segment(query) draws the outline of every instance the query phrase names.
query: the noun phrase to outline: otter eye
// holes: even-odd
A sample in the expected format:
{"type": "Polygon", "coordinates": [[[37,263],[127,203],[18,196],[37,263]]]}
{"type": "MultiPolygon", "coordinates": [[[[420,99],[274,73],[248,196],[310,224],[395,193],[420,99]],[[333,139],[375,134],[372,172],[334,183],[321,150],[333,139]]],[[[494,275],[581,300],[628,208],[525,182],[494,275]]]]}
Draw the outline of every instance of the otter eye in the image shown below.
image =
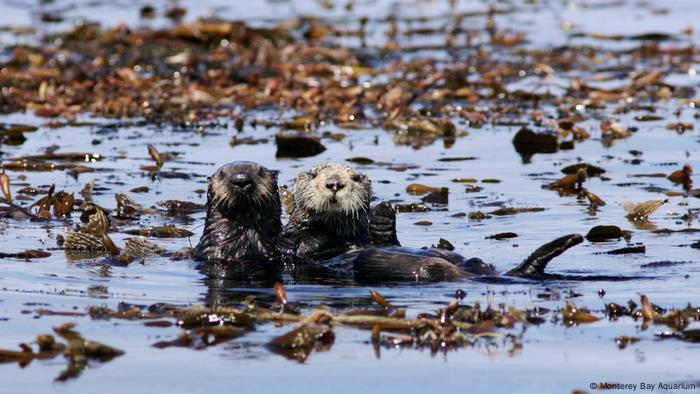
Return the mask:
{"type": "Polygon", "coordinates": [[[351,179],[355,182],[359,183],[360,181],[361,183],[362,177],[362,176],[358,174],[354,175],[353,175],[351,179]]]}

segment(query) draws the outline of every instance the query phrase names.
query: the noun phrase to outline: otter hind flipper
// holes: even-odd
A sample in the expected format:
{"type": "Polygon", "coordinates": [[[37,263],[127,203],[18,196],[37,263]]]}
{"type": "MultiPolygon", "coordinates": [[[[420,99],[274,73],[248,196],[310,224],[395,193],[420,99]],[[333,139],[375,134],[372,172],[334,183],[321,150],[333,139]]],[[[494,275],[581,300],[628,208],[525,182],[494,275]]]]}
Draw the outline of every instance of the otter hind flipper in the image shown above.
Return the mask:
{"type": "Polygon", "coordinates": [[[541,246],[537,249],[521,263],[516,267],[507,272],[505,275],[509,276],[538,279],[546,276],[544,271],[548,263],[554,258],[560,255],[570,248],[582,242],[584,238],[579,234],[569,234],[556,239],[541,246]]]}
{"type": "Polygon", "coordinates": [[[359,282],[392,282],[405,281],[422,282],[457,281],[471,277],[470,273],[464,272],[458,267],[444,259],[439,257],[416,254],[409,250],[403,251],[399,248],[382,249],[370,248],[359,251],[354,258],[353,265],[354,279],[359,282]]]}
{"type": "Polygon", "coordinates": [[[387,202],[381,202],[371,209],[369,230],[370,236],[370,241],[373,246],[400,246],[400,243],[397,237],[396,226],[396,213],[393,207],[387,202]]]}

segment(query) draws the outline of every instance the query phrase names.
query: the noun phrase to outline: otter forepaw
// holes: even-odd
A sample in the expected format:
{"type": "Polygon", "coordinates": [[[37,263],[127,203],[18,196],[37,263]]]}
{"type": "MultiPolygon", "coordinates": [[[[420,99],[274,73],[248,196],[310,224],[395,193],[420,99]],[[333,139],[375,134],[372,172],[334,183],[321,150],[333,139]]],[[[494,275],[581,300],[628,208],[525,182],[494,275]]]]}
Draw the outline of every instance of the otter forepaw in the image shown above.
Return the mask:
{"type": "Polygon", "coordinates": [[[396,232],[396,212],[389,202],[382,202],[371,208],[370,225],[370,238],[372,246],[400,246],[396,232]]]}

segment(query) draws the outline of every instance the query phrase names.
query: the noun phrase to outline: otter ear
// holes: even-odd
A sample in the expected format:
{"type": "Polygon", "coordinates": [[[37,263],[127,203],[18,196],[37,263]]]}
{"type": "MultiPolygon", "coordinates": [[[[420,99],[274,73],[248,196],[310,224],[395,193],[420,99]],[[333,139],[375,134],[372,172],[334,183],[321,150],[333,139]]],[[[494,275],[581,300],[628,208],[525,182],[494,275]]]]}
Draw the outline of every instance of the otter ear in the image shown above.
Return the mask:
{"type": "Polygon", "coordinates": [[[308,171],[307,170],[307,175],[311,178],[313,179],[317,177],[318,173],[316,169],[315,168],[308,171]]]}
{"type": "Polygon", "coordinates": [[[352,177],[351,179],[355,182],[358,183],[366,182],[371,183],[371,181],[366,174],[362,173],[355,173],[352,177]]]}
{"type": "Polygon", "coordinates": [[[279,170],[268,170],[268,171],[275,179],[276,181],[280,172],[279,170]]]}

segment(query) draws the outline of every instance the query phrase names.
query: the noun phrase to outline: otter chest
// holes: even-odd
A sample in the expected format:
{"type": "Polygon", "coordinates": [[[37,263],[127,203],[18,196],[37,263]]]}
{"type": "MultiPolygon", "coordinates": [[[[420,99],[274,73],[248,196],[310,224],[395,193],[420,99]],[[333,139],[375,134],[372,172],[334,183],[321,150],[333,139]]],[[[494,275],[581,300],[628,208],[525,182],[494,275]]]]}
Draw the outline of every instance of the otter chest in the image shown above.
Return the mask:
{"type": "Polygon", "coordinates": [[[259,255],[267,255],[268,251],[268,248],[263,236],[257,230],[248,228],[239,228],[239,235],[236,240],[236,242],[239,246],[236,251],[237,258],[259,255]]]}

